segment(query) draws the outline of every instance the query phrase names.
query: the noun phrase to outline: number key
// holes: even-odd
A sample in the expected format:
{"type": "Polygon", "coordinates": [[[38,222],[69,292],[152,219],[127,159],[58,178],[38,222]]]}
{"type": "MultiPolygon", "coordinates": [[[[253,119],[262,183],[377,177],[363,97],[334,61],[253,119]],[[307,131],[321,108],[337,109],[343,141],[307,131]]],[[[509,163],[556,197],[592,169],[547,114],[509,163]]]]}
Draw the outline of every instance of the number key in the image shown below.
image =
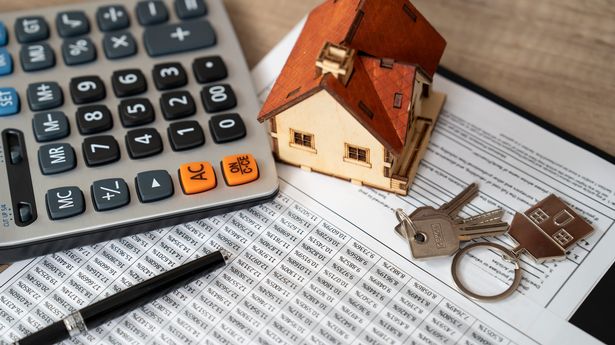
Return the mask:
{"type": "Polygon", "coordinates": [[[148,157],[162,152],[163,148],[160,134],[154,128],[141,128],[143,129],[138,129],[127,132],[125,139],[129,154],[132,159],[138,159],[148,157]]]}
{"type": "Polygon", "coordinates": [[[171,146],[174,151],[181,151],[190,149],[204,145],[205,141],[203,130],[197,121],[179,121],[171,124],[168,129],[168,135],[171,146]]]}
{"type": "Polygon", "coordinates": [[[155,65],[153,71],[152,71],[154,82],[158,90],[167,90],[176,88],[181,87],[187,84],[187,76],[186,72],[181,64],[177,63],[166,63],[162,64],[155,65]]]}
{"type": "Polygon", "coordinates": [[[84,140],[82,144],[82,149],[85,161],[87,166],[91,167],[109,164],[120,159],[120,152],[118,143],[111,135],[104,135],[100,136],[89,137],[84,140]]]}
{"type": "Polygon", "coordinates": [[[112,85],[114,92],[117,97],[124,97],[136,95],[147,91],[147,83],[145,77],[141,71],[137,69],[126,69],[114,72],[112,76],[112,85]]]}
{"type": "Polygon", "coordinates": [[[82,77],[77,77],[70,80],[70,90],[73,101],[76,104],[82,104],[94,102],[102,100],[106,97],[106,89],[101,79],[96,76],[86,76],[82,77]]]}
{"type": "Polygon", "coordinates": [[[76,117],[78,129],[81,134],[84,135],[99,133],[111,129],[113,126],[113,119],[110,111],[105,105],[94,105],[90,106],[86,106],[78,108],[76,113],[76,117]]]}
{"type": "Polygon", "coordinates": [[[164,117],[168,120],[172,120],[182,118],[193,115],[196,111],[196,108],[194,100],[189,92],[185,91],[175,91],[163,94],[160,99],[160,104],[164,117]]]}
{"type": "Polygon", "coordinates": [[[133,98],[131,99],[124,100],[118,105],[120,119],[124,127],[132,127],[142,125],[153,122],[155,119],[155,114],[154,109],[148,98],[133,98]]]}
{"type": "Polygon", "coordinates": [[[235,107],[237,103],[234,92],[230,85],[226,84],[218,84],[218,85],[205,86],[201,92],[201,97],[205,108],[208,113],[212,113],[227,110],[235,107]]]}
{"type": "Polygon", "coordinates": [[[209,122],[209,126],[214,142],[220,144],[240,139],[246,136],[246,128],[239,114],[234,113],[232,114],[228,114],[212,116],[209,122]]]}

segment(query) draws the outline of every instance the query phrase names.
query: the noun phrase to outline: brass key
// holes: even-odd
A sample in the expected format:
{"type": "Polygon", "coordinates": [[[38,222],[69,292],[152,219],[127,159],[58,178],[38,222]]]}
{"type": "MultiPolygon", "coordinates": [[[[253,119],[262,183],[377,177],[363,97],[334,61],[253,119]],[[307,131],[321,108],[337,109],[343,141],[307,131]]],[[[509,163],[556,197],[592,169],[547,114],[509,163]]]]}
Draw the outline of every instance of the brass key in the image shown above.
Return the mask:
{"type": "Polygon", "coordinates": [[[400,222],[395,228],[396,232],[409,242],[413,258],[418,259],[452,255],[459,250],[461,241],[468,241],[475,238],[485,236],[496,236],[507,232],[508,224],[500,220],[504,212],[500,209],[487,212],[468,218],[462,218],[458,216],[459,211],[479,193],[477,184],[472,184],[453,199],[438,209],[428,206],[419,208],[408,217],[400,210],[395,211],[400,222]]]}

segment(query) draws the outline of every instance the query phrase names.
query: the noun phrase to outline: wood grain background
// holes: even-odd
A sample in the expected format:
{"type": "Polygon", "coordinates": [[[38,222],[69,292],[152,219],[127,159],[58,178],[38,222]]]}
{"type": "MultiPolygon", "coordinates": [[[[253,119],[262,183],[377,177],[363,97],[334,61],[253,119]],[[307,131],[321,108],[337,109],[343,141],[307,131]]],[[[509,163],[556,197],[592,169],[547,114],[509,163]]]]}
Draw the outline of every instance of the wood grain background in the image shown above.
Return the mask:
{"type": "MultiPolygon", "coordinates": [[[[615,54],[615,0],[413,0],[413,2],[444,36],[449,43],[442,61],[443,65],[483,87],[527,110],[558,127],[615,156],[615,54]]],[[[249,64],[253,67],[319,0],[224,0],[241,42],[249,64]]],[[[80,0],[0,0],[0,11],[4,11],[78,2],[80,0]]]]}

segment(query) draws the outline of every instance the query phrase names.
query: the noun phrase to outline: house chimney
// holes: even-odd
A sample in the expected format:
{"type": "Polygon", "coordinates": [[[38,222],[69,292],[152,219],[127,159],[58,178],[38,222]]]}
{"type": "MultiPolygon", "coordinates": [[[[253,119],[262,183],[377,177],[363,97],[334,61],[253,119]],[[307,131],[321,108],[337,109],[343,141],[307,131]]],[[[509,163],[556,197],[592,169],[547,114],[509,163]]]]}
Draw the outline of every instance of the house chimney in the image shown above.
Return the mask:
{"type": "Polygon", "coordinates": [[[327,73],[331,73],[336,78],[346,85],[349,80],[353,70],[353,61],[356,54],[355,50],[347,47],[329,42],[326,42],[320,52],[316,62],[316,66],[318,75],[322,75],[327,73]]]}

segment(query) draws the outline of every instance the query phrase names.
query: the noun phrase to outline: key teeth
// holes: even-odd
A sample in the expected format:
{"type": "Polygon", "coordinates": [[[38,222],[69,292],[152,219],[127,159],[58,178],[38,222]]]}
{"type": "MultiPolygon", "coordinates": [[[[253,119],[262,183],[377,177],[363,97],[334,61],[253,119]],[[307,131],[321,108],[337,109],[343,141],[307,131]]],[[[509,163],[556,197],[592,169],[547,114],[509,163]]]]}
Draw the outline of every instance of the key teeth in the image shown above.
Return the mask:
{"type": "Polygon", "coordinates": [[[479,194],[479,188],[477,183],[473,183],[468,186],[461,192],[455,196],[452,200],[442,205],[439,209],[447,213],[452,216],[456,215],[459,211],[479,194]]]}

